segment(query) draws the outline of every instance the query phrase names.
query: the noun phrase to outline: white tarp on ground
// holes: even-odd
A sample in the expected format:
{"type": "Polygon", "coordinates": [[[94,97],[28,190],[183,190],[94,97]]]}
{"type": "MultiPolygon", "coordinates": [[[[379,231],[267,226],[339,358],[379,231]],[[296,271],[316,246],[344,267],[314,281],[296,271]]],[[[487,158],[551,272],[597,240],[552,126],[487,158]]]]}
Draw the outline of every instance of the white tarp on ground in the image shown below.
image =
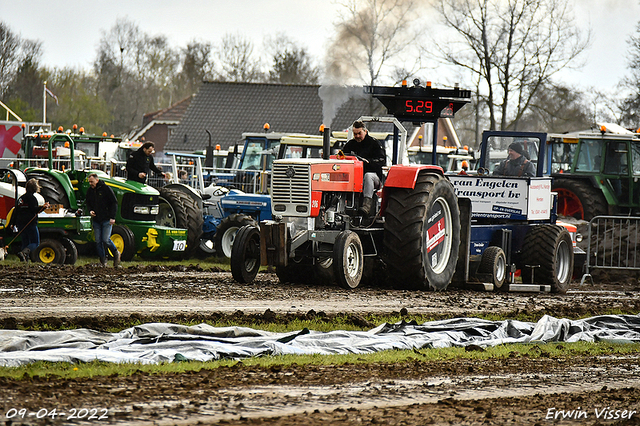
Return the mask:
{"type": "Polygon", "coordinates": [[[305,329],[297,332],[275,333],[240,327],[213,327],[206,324],[191,326],[162,323],[149,323],[127,329],[117,333],[107,333],[84,329],[57,331],[0,330],[0,366],[17,366],[41,360],[55,362],[87,362],[91,361],[155,363],[189,360],[205,361],[226,358],[237,359],[265,355],[304,354],[362,354],[391,349],[413,349],[476,345],[485,347],[508,343],[602,341],[640,342],[640,315],[608,315],[579,320],[559,319],[544,315],[536,324],[512,320],[492,321],[473,318],[465,318],[428,322],[421,325],[410,323],[384,324],[366,332],[346,331],[318,332],[305,329]]]}

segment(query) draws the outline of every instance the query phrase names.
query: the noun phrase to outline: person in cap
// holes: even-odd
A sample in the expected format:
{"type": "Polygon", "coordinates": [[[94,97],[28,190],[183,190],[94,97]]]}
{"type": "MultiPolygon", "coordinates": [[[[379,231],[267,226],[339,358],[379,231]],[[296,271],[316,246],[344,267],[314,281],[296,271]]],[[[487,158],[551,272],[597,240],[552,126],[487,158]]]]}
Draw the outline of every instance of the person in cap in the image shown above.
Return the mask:
{"type": "Polygon", "coordinates": [[[493,175],[499,175],[521,177],[535,177],[536,171],[534,164],[529,160],[527,158],[525,150],[521,143],[514,142],[509,145],[508,150],[508,158],[500,163],[494,170],[493,175]]]}

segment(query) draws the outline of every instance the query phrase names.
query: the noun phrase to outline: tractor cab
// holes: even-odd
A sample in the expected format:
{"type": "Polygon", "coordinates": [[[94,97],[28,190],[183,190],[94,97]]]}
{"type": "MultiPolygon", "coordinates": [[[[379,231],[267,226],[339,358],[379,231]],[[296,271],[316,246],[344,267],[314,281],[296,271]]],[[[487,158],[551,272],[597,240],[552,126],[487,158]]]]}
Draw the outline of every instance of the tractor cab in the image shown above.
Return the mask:
{"type": "Polygon", "coordinates": [[[591,220],[594,216],[618,213],[637,213],[640,209],[640,133],[632,132],[611,123],[604,123],[598,129],[562,134],[551,134],[548,139],[549,163],[546,170],[554,179],[553,190],[559,193],[558,208],[559,214],[584,220],[591,220]]]}

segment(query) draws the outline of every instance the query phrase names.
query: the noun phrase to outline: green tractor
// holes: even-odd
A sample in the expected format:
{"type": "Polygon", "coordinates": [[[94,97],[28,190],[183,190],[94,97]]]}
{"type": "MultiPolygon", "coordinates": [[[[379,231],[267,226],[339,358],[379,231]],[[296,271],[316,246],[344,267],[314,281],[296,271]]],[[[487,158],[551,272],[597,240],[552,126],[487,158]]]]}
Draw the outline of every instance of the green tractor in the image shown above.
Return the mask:
{"type": "Polygon", "coordinates": [[[561,134],[550,134],[548,143],[549,173],[553,178],[552,190],[558,193],[558,214],[587,221],[599,215],[626,213],[637,213],[640,209],[640,133],[634,133],[613,124],[601,125],[599,131],[590,131],[561,134]]]}
{"type": "MultiPolygon", "coordinates": [[[[77,244],[86,242],[92,232],[91,223],[91,218],[66,209],[56,205],[42,211],[38,216],[38,225],[41,241],[39,246],[31,252],[31,260],[37,262],[48,264],[75,264],[78,257],[77,244]]],[[[21,234],[12,225],[12,216],[19,197],[25,193],[26,176],[21,170],[13,169],[0,169],[0,227],[0,236],[3,241],[2,247],[7,247],[9,253],[17,253],[20,249],[21,234]]],[[[41,206],[45,203],[44,197],[36,194],[41,206]]]]}
{"type": "MultiPolygon", "coordinates": [[[[159,192],[150,186],[119,178],[110,177],[105,171],[94,169],[76,169],[77,161],[74,148],[74,141],[69,135],[62,133],[54,133],[45,138],[41,135],[27,135],[23,144],[27,155],[37,151],[37,145],[32,144],[36,138],[41,142],[46,141],[45,147],[48,154],[48,167],[29,167],[24,170],[28,178],[36,178],[40,181],[42,195],[51,205],[59,205],[72,211],[79,210],[86,210],[85,199],[89,185],[87,178],[89,174],[96,173],[114,192],[118,200],[118,211],[112,233],[112,239],[120,252],[123,261],[129,261],[137,254],[144,258],[188,258],[197,248],[198,234],[194,243],[189,241],[187,227],[158,226],[155,221],[159,211],[159,192]],[[54,151],[60,147],[66,147],[69,151],[66,158],[60,155],[54,157],[54,151]],[[62,164],[66,159],[68,166],[58,171],[53,165],[57,162],[62,164]]],[[[187,203],[192,210],[198,210],[189,199],[181,199],[181,208],[185,209],[187,203]]],[[[79,244],[80,252],[87,252],[89,245],[79,244]]]]}

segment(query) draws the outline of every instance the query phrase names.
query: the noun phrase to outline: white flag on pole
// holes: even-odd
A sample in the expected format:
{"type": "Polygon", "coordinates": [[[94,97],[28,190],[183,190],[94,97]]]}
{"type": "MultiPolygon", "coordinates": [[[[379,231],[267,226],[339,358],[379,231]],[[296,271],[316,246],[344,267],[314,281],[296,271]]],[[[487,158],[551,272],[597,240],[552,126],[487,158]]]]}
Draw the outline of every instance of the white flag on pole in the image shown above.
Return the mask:
{"type": "Polygon", "coordinates": [[[55,99],[57,105],[59,105],[58,99],[56,95],[51,91],[47,88],[45,86],[45,90],[47,94],[51,96],[51,97],[55,99]]]}

